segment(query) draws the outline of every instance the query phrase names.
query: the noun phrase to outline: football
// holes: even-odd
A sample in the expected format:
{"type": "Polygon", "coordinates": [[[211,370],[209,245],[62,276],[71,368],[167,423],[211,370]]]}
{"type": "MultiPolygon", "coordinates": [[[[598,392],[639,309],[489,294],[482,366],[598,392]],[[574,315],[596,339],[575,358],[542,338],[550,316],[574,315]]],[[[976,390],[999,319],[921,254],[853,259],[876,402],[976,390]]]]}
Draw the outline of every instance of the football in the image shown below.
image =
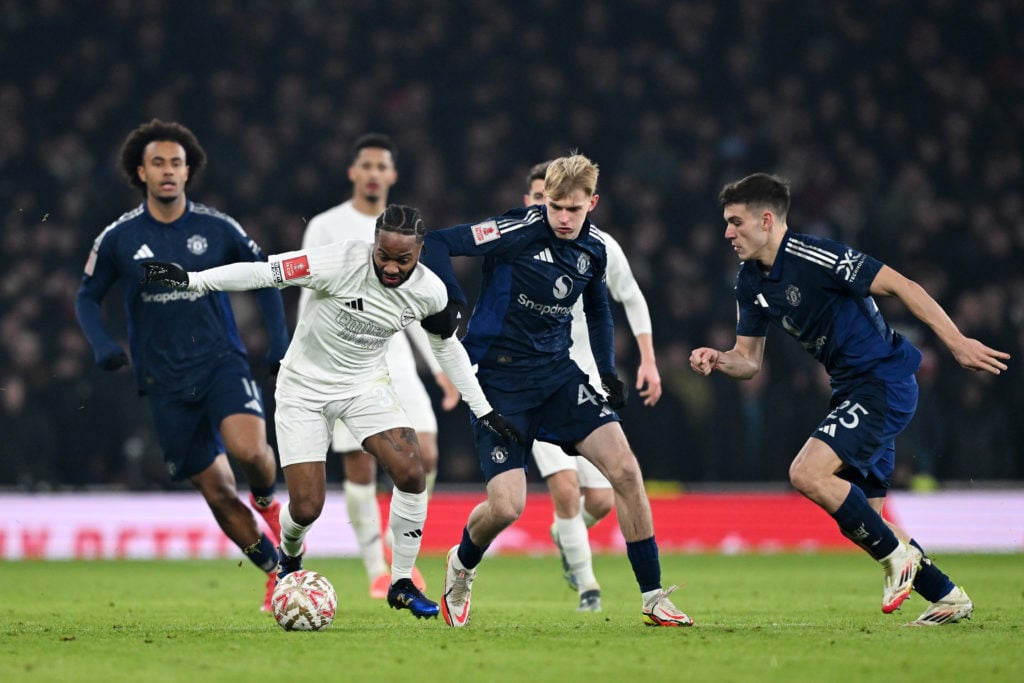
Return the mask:
{"type": "Polygon", "coordinates": [[[273,613],[278,624],[284,629],[290,631],[318,631],[330,627],[336,613],[337,599],[334,587],[326,577],[314,571],[306,570],[298,570],[287,575],[278,582],[272,596],[273,613]]]}

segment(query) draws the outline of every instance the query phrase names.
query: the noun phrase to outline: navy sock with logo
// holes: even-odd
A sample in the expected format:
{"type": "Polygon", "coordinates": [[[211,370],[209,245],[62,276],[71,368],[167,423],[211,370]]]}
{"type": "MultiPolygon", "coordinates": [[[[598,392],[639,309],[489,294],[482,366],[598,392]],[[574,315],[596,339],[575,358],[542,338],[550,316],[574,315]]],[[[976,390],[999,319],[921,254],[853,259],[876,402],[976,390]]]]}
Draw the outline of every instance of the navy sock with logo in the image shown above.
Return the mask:
{"type": "Polygon", "coordinates": [[[852,484],[848,496],[832,516],[844,534],[866,550],[877,560],[884,558],[898,547],[899,541],[882,518],[869,504],[862,490],[852,484]]]}
{"type": "Polygon", "coordinates": [[[256,566],[268,573],[274,570],[278,563],[278,554],[276,548],[264,532],[258,541],[252,545],[242,549],[244,553],[256,566]]]}

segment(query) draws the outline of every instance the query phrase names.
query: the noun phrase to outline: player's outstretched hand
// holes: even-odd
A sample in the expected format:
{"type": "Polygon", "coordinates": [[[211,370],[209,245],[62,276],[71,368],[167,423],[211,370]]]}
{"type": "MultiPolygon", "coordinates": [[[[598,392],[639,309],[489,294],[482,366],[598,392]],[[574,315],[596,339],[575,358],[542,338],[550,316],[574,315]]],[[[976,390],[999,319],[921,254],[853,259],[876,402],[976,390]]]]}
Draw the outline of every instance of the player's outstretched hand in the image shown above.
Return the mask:
{"type": "Polygon", "coordinates": [[[513,424],[496,411],[492,410],[490,413],[478,418],[478,422],[501,437],[508,443],[516,442],[522,444],[523,442],[523,437],[513,424]]]}
{"type": "Polygon", "coordinates": [[[156,261],[149,261],[141,264],[143,271],[143,275],[140,281],[141,284],[154,283],[160,283],[172,287],[180,289],[187,289],[189,282],[189,278],[187,272],[176,264],[156,261]]]}
{"type": "Polygon", "coordinates": [[[964,368],[977,371],[984,371],[996,375],[1009,369],[1005,362],[1011,358],[1010,354],[989,347],[976,339],[964,337],[961,344],[949,347],[958,362],[964,368]]]}
{"type": "Polygon", "coordinates": [[[615,374],[605,374],[600,376],[603,388],[607,396],[607,402],[613,409],[617,410],[622,408],[626,405],[627,399],[627,390],[623,382],[617,378],[615,374]]]}

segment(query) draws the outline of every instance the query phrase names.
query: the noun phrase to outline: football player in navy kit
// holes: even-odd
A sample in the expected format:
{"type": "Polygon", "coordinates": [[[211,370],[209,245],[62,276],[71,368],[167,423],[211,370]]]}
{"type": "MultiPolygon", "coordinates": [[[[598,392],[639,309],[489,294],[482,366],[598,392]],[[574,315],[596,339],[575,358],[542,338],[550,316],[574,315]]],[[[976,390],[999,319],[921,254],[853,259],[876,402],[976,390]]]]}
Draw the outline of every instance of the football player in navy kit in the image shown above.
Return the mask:
{"type": "MultiPolygon", "coordinates": [[[[278,559],[279,505],[274,496],[277,469],[273,450],[268,444],[260,389],[252,376],[227,295],[178,292],[159,285],[139,284],[139,263],[156,257],[197,270],[233,262],[266,260],[264,254],[233,218],[186,198],[186,186],[205,167],[206,155],[191,130],[179,124],[154,120],[135,129],[121,146],[120,165],[129,182],[140,190],[145,201],[104,229],[93,243],[76,301],[77,319],[93,350],[97,366],[112,372],[131,363],[140,394],[149,398],[156,431],[170,475],[177,480],[189,480],[205,499],[223,532],[268,576],[262,609],[269,610],[278,559]],[[104,328],[101,304],[115,282],[121,286],[127,322],[130,356],[104,328]],[[235,459],[246,475],[251,492],[250,501],[269,526],[270,536],[262,532],[251,510],[238,497],[236,481],[225,453],[235,459]]],[[[256,293],[269,333],[268,363],[275,367],[285,354],[289,342],[280,292],[270,287],[256,293]]]]}
{"type": "Polygon", "coordinates": [[[475,224],[461,225],[427,233],[423,261],[447,283],[450,298],[466,301],[451,267],[451,256],[483,256],[483,284],[463,342],[473,362],[478,364],[478,379],[492,405],[525,436],[523,443],[502,443],[478,423],[474,424],[475,445],[487,485],[487,499],[471,512],[460,542],[448,552],[441,612],[449,626],[462,627],[468,624],[472,583],[484,552],[499,533],[517,520],[526,504],[526,458],[535,439],[551,442],[592,461],[612,485],[627,552],[642,594],[643,623],[656,626],[689,626],[693,622],[667,598],[674,588],[662,589],[660,566],[651,513],[639,465],[613,412],[626,403],[625,386],[616,376],[612,346],[613,326],[605,284],[607,258],[603,235],[587,218],[597,204],[597,165],[577,153],[552,161],[545,178],[546,204],[513,209],[503,215],[475,224]],[[597,391],[569,355],[573,304],[582,296],[592,348],[607,398],[597,391]]]}
{"type": "MultiPolygon", "coordinates": [[[[534,462],[540,475],[544,478],[554,505],[555,518],[551,528],[551,535],[561,555],[563,575],[579,597],[578,611],[601,611],[600,587],[594,574],[588,531],[610,512],[614,503],[614,493],[608,480],[586,458],[569,456],[558,445],[536,440],[532,450],[534,462]]],[[[646,300],[634,276],[622,248],[612,236],[604,233],[607,261],[606,284],[610,297],[622,304],[641,355],[635,387],[645,406],[654,406],[660,399],[662,388],[654,350],[651,319],[646,300]]],[[[576,300],[573,315],[570,356],[586,373],[595,387],[600,385],[599,372],[590,349],[589,337],[581,300],[576,300]]],[[[543,204],[545,196],[545,180],[548,161],[531,167],[523,205],[543,204]]]]}
{"type": "Polygon", "coordinates": [[[735,288],[738,311],[737,335],[734,347],[726,351],[706,347],[694,349],[689,360],[693,370],[705,376],[716,370],[736,379],[748,379],[760,371],[768,325],[773,322],[794,338],[827,369],[832,387],[830,410],[792,462],[788,476],[793,486],[834,518],[842,533],[882,564],[885,572],[882,611],[891,614],[915,589],[930,603],[914,625],[942,625],[970,617],[974,609],[970,597],[927,557],[919,544],[905,531],[880,516],[894,467],[894,439],[913,417],[919,392],[915,378],[922,354],[882,317],[873,296],[895,296],[939,337],[963,368],[1001,374],[1010,356],[962,334],[940,305],[920,286],[874,258],[830,239],[787,231],[790,185],[779,177],[760,172],[724,186],[719,198],[726,224],[725,234],[741,262],[735,288]]]}

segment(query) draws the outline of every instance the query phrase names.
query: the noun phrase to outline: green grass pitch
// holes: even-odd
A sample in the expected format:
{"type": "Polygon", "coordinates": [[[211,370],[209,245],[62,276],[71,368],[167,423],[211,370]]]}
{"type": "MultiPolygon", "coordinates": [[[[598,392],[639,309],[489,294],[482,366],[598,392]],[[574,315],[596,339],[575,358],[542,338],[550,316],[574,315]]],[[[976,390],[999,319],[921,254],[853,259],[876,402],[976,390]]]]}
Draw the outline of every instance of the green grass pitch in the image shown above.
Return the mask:
{"type": "MultiPolygon", "coordinates": [[[[0,562],[0,681],[19,681],[421,681],[721,681],[901,681],[1022,681],[1024,672],[1024,555],[939,555],[935,560],[970,592],[976,606],[973,620],[938,628],[903,628],[926,604],[916,593],[894,616],[879,612],[883,572],[862,553],[738,555],[663,555],[664,584],[683,584],[672,599],[697,621],[692,629],[657,629],[642,626],[638,591],[624,555],[595,556],[596,573],[602,584],[604,611],[598,614],[576,614],[574,593],[563,582],[557,557],[489,556],[482,565],[474,588],[472,622],[466,629],[449,629],[440,619],[424,621],[368,598],[360,560],[308,558],[306,567],[326,574],[340,596],[338,615],[332,627],[320,633],[287,633],[258,608],[262,595],[261,575],[245,561],[0,562]]],[[[433,554],[419,559],[432,598],[439,598],[444,558],[433,554]]]]}

